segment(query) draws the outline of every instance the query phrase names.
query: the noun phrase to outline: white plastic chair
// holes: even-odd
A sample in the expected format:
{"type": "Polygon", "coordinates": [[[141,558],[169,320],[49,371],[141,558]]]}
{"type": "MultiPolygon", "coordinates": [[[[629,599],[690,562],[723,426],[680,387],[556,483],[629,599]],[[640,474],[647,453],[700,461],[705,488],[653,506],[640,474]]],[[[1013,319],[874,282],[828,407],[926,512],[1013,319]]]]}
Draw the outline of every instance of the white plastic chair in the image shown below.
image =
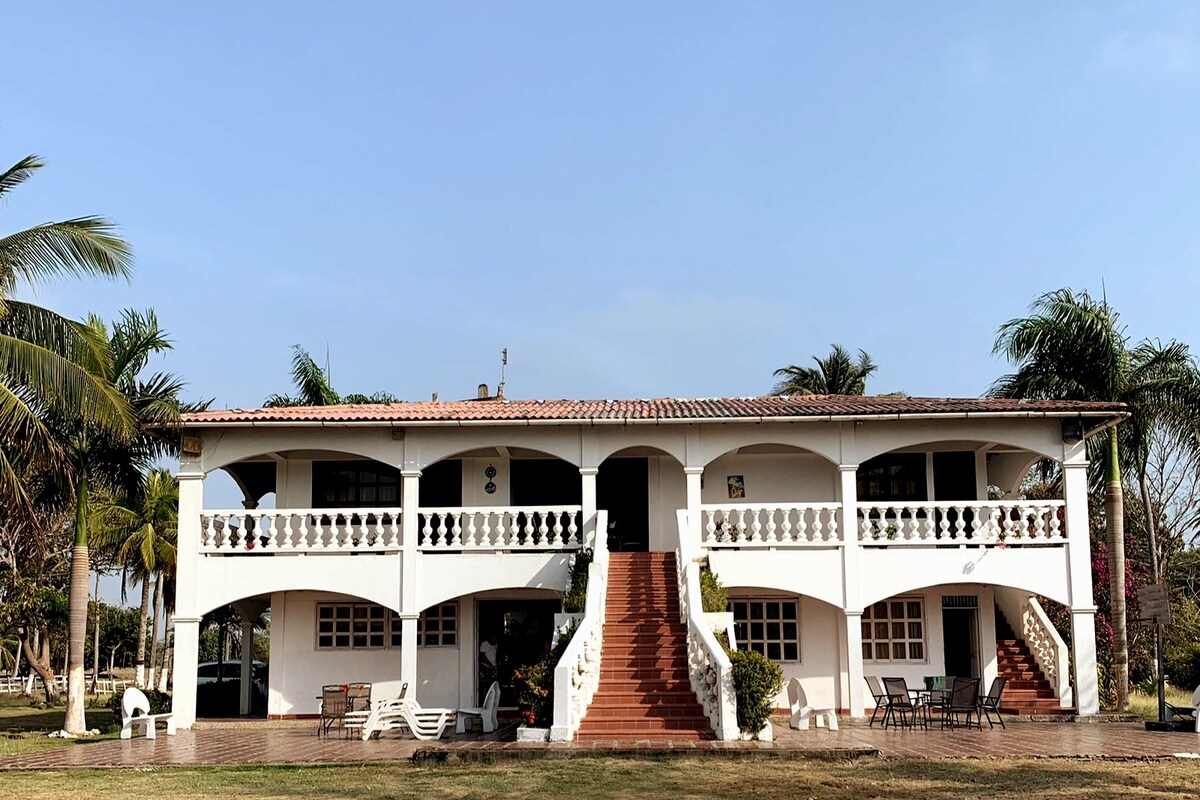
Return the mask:
{"type": "Polygon", "coordinates": [[[142,691],[135,687],[130,687],[125,690],[122,699],[122,710],[123,714],[122,727],[120,734],[120,739],[130,739],[139,727],[146,739],[155,740],[155,730],[156,722],[165,722],[167,735],[174,736],[176,732],[176,726],[172,713],[149,715],[150,705],[148,698],[142,691]]]}
{"type": "Polygon", "coordinates": [[[363,724],[361,737],[364,742],[386,731],[392,730],[409,731],[416,739],[429,740],[440,739],[456,715],[455,710],[446,708],[423,708],[415,700],[406,699],[381,702],[374,707],[363,724]]]}
{"type": "Polygon", "coordinates": [[[458,716],[456,728],[457,733],[464,733],[469,722],[474,719],[479,719],[484,733],[494,732],[498,726],[497,717],[500,695],[500,686],[498,682],[493,682],[486,693],[483,705],[479,707],[458,709],[458,716]]]}
{"type": "Polygon", "coordinates": [[[822,727],[827,721],[829,730],[839,730],[836,709],[832,708],[815,708],[809,705],[805,691],[799,679],[793,678],[788,681],[787,690],[791,715],[790,727],[794,729],[808,730],[810,719],[815,718],[818,728],[822,727]]]}

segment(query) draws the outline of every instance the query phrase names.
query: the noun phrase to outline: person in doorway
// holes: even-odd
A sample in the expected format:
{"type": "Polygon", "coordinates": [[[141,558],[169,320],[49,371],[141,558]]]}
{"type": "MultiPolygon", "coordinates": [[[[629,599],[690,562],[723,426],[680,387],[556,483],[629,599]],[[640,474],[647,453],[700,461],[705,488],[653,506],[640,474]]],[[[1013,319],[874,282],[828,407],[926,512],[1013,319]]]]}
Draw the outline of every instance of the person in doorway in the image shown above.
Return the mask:
{"type": "Polygon", "coordinates": [[[538,664],[550,662],[552,651],[551,641],[545,641],[538,657],[538,664]]]}
{"type": "Polygon", "coordinates": [[[484,694],[492,683],[497,680],[498,652],[497,634],[492,631],[479,646],[480,676],[480,684],[479,691],[484,694]]]}

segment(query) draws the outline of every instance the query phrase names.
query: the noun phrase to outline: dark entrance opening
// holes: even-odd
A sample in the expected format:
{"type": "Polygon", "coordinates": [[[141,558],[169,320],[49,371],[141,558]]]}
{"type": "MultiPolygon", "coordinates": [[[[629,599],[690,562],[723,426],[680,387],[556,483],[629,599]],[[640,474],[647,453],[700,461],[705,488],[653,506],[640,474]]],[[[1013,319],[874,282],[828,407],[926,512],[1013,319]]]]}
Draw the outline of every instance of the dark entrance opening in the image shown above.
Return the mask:
{"type": "MultiPolygon", "coordinates": [[[[978,609],[974,607],[947,607],[942,608],[944,648],[945,674],[960,677],[980,677],[978,634],[978,609]]],[[[944,598],[949,601],[959,598],[944,598]]],[[[969,600],[978,602],[972,596],[969,600]]]]}
{"type": "Polygon", "coordinates": [[[608,510],[608,543],[610,550],[644,552],[648,550],[649,533],[648,458],[609,458],[600,465],[597,477],[597,508],[608,510]]]}
{"type": "Polygon", "coordinates": [[[501,687],[501,707],[517,708],[518,691],[514,684],[513,672],[521,666],[539,663],[546,643],[552,640],[554,614],[560,611],[561,603],[557,600],[480,600],[478,604],[478,628],[475,652],[477,676],[477,702],[482,702],[492,680],[499,680],[501,687]],[[498,667],[493,678],[483,666],[479,648],[495,633],[498,667]]]}
{"type": "Polygon", "coordinates": [[[513,459],[510,463],[510,496],[512,505],[521,506],[544,505],[578,505],[581,501],[581,478],[578,468],[566,461],[555,459],[513,459]]]}

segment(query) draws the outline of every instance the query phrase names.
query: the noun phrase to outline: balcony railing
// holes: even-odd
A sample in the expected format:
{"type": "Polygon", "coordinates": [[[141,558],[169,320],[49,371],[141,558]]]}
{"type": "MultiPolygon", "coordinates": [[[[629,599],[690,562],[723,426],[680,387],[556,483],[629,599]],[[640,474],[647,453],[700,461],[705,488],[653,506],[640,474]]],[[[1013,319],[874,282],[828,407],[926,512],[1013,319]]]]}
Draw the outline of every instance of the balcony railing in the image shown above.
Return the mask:
{"type": "Polygon", "coordinates": [[[427,552],[572,550],[581,546],[582,532],[582,506],[549,507],[480,507],[420,508],[418,549],[427,552]]]}
{"type": "Polygon", "coordinates": [[[267,555],[296,552],[378,552],[399,550],[401,539],[401,508],[363,508],[359,509],[323,509],[213,510],[201,513],[201,552],[224,554],[248,554],[267,555]]]}
{"type": "Polygon", "coordinates": [[[703,546],[714,548],[771,548],[809,546],[826,547],[836,546],[841,543],[842,535],[839,524],[841,503],[824,503],[762,504],[714,504],[701,506],[703,546]]]}
{"type": "Polygon", "coordinates": [[[932,502],[885,504],[858,504],[859,539],[867,546],[915,545],[920,546],[959,546],[1060,545],[1066,542],[1065,504],[1062,500],[1021,501],[932,502]]]}

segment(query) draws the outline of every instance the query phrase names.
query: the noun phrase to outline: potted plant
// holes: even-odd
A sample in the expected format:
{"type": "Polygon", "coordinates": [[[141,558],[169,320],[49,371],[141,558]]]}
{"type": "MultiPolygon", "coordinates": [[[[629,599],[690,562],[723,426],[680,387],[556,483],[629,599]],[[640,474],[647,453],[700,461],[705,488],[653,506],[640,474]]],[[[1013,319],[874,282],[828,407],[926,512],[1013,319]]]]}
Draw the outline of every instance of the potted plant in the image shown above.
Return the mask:
{"type": "Polygon", "coordinates": [[[554,673],[559,661],[575,633],[576,625],[570,623],[565,630],[560,632],[557,640],[546,659],[537,663],[518,667],[513,674],[513,679],[519,689],[518,700],[522,721],[517,730],[517,742],[548,742],[554,713],[554,673]]]}

